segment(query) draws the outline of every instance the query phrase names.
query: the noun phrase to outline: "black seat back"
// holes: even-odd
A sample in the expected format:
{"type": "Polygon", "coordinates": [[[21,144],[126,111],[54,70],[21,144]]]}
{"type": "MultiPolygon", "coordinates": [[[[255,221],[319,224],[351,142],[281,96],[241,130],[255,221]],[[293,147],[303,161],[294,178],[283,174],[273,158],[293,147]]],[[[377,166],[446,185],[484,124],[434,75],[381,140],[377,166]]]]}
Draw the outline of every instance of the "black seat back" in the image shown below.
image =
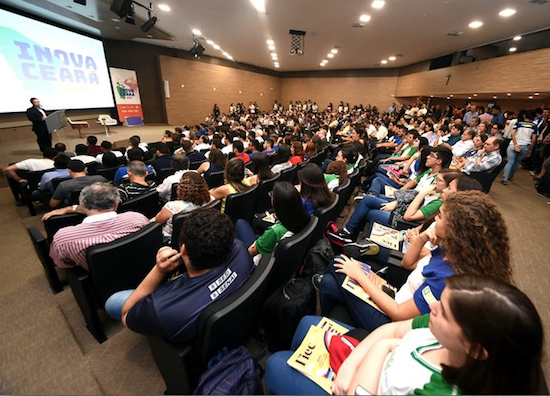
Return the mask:
{"type": "Polygon", "coordinates": [[[277,246],[274,252],[274,256],[276,260],[274,269],[270,278],[268,293],[289,280],[298,270],[302,264],[307,253],[314,230],[318,223],[318,218],[311,215],[309,224],[300,232],[290,237],[282,239],[277,246]]]}
{"type": "Polygon", "coordinates": [[[224,171],[219,171],[217,172],[213,172],[207,175],[205,175],[205,179],[210,189],[221,186],[224,184],[224,171]]]}
{"type": "Polygon", "coordinates": [[[141,213],[147,217],[152,218],[158,214],[159,210],[159,195],[158,190],[154,189],[134,198],[129,200],[119,205],[117,212],[120,213],[129,212],[129,211],[141,213]]]}
{"type": "Polygon", "coordinates": [[[279,180],[280,181],[286,181],[292,183],[294,183],[298,169],[297,165],[293,165],[293,166],[281,171],[281,176],[279,180]]]}
{"type": "Polygon", "coordinates": [[[86,216],[82,214],[78,213],[68,213],[70,214],[56,215],[49,218],[43,222],[47,237],[47,240],[51,243],[56,232],[60,229],[64,227],[76,225],[81,223],[86,216]]]}
{"type": "Polygon", "coordinates": [[[229,296],[213,303],[204,309],[198,319],[197,336],[195,347],[196,353],[200,366],[205,367],[209,360],[213,356],[224,346],[230,349],[244,344],[257,328],[261,309],[268,284],[269,278],[275,263],[275,257],[266,256],[255,269],[251,276],[239,289],[229,296]]]}
{"type": "Polygon", "coordinates": [[[71,205],[75,205],[79,204],[79,197],[82,190],[75,190],[71,192],[70,201],[71,201],[71,205]]]}
{"type": "Polygon", "coordinates": [[[157,181],[158,183],[162,183],[167,177],[173,175],[175,172],[176,171],[172,168],[162,168],[164,169],[160,169],[159,173],[157,175],[157,181]]]}
{"type": "Polygon", "coordinates": [[[230,195],[226,198],[225,207],[225,213],[231,218],[234,223],[239,219],[243,219],[250,223],[253,217],[255,205],[258,194],[258,185],[254,185],[246,191],[230,195]]]}
{"type": "Polygon", "coordinates": [[[361,175],[360,172],[361,171],[357,168],[356,167],[350,175],[349,174],[349,179],[351,180],[350,197],[349,195],[348,200],[351,196],[351,194],[355,188],[356,188],[359,183],[361,175]]]}
{"type": "Polygon", "coordinates": [[[204,160],[193,162],[190,163],[189,169],[192,170],[197,170],[203,163],[207,161],[207,159],[204,159],[204,160]]]}
{"type": "Polygon", "coordinates": [[[86,254],[91,280],[98,304],[103,307],[105,302],[113,293],[123,290],[136,288],[155,264],[157,251],[162,245],[162,224],[152,223],[138,231],[109,243],[92,246],[87,250],[86,254]]]}
{"type": "Polygon", "coordinates": [[[55,190],[61,182],[72,179],[69,177],[59,177],[51,180],[53,191],[55,191],[55,190]]]}
{"type": "Polygon", "coordinates": [[[351,179],[348,179],[344,184],[338,187],[333,191],[338,194],[339,198],[339,200],[336,212],[338,217],[344,208],[351,193],[351,179]]]}
{"type": "Polygon", "coordinates": [[[269,194],[273,189],[275,184],[280,178],[281,174],[276,174],[273,178],[262,181],[259,183],[258,192],[258,196],[256,200],[256,206],[254,212],[257,213],[263,213],[268,210],[272,207],[271,198],[269,194]]]}
{"type": "Polygon", "coordinates": [[[327,225],[330,221],[334,221],[338,215],[337,213],[339,200],[339,196],[336,194],[333,202],[329,205],[325,207],[315,210],[314,214],[319,220],[311,240],[311,246],[313,246],[317,241],[323,237],[327,225]]]}
{"type": "Polygon", "coordinates": [[[99,163],[98,163],[94,161],[84,165],[86,165],[86,167],[88,176],[89,175],[93,175],[97,174],[98,166],[99,168],[99,163]]]}
{"type": "Polygon", "coordinates": [[[471,172],[469,176],[473,179],[479,181],[482,186],[482,188],[485,193],[489,193],[491,188],[494,181],[502,170],[507,164],[507,160],[502,160],[500,164],[496,167],[490,171],[478,172],[471,172]]]}
{"type": "Polygon", "coordinates": [[[309,158],[309,162],[317,165],[320,166],[322,165],[323,159],[319,152],[316,154],[309,158]]]}
{"type": "MultiPolygon", "coordinates": [[[[175,249],[179,249],[178,243],[183,223],[188,216],[190,216],[193,211],[189,211],[185,212],[179,213],[172,217],[172,235],[171,244],[175,249]]],[[[207,209],[215,209],[219,211],[221,208],[221,200],[214,200],[209,203],[203,206],[202,208],[207,209]]]]}
{"type": "Polygon", "coordinates": [[[171,191],[170,200],[177,200],[177,188],[179,184],[180,183],[173,183],[171,187],[171,191]]]}
{"type": "Polygon", "coordinates": [[[53,168],[51,169],[44,170],[38,171],[32,171],[18,170],[17,172],[20,177],[27,180],[28,191],[32,191],[36,190],[41,179],[44,174],[48,172],[55,170],[53,168]]]}
{"type": "Polygon", "coordinates": [[[98,168],[96,172],[96,175],[98,175],[102,176],[109,181],[113,181],[117,170],[118,170],[119,166],[115,166],[117,167],[105,168],[98,168]]]}
{"type": "Polygon", "coordinates": [[[272,166],[274,165],[277,158],[277,152],[273,152],[273,153],[268,154],[269,165],[272,166]]]}

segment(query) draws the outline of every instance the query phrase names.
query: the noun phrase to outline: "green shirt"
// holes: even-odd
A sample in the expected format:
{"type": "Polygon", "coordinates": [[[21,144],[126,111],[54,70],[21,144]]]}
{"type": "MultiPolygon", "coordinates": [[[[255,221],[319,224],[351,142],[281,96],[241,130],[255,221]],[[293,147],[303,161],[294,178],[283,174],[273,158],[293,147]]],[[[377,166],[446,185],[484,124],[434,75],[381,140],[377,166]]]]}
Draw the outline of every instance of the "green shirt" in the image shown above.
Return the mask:
{"type": "Polygon", "coordinates": [[[426,218],[431,217],[430,216],[438,211],[442,204],[442,201],[440,197],[436,199],[421,207],[420,210],[424,216],[426,218]]]}
{"type": "Polygon", "coordinates": [[[280,240],[288,233],[292,234],[279,222],[277,222],[266,230],[255,242],[255,246],[259,254],[264,254],[272,252],[280,240]]]}

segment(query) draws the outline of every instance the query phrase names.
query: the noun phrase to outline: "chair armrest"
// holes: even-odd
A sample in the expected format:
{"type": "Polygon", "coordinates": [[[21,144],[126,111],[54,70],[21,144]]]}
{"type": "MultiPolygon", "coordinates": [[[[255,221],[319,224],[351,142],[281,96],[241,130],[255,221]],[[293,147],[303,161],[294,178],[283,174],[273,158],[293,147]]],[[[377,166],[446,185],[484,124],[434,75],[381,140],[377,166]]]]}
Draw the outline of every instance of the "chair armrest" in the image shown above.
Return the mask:
{"type": "Polygon", "coordinates": [[[40,244],[47,243],[47,239],[45,235],[37,228],[36,227],[32,227],[28,229],[29,234],[31,238],[35,243],[40,244]]]}
{"type": "Polygon", "coordinates": [[[401,219],[397,221],[397,230],[404,230],[416,227],[422,224],[418,222],[412,222],[401,219]]]}
{"type": "Polygon", "coordinates": [[[196,371],[196,366],[193,361],[193,349],[191,345],[187,344],[178,344],[159,337],[148,336],[147,340],[155,362],[165,382],[166,388],[165,394],[191,394],[195,388],[198,377],[196,371]]]}

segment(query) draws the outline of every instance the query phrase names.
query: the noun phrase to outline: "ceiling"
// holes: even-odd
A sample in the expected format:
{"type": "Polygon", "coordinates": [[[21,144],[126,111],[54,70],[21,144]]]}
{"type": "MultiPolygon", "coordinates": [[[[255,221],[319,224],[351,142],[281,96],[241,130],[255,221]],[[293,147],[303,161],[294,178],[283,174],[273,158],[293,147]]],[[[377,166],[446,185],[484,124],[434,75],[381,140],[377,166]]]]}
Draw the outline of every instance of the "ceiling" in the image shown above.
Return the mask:
{"type": "MultiPolygon", "coordinates": [[[[87,6],[78,5],[71,0],[0,0],[0,4],[5,4],[59,23],[107,38],[131,39],[152,44],[189,50],[192,45],[192,29],[199,29],[202,35],[200,39],[208,55],[224,58],[221,51],[225,51],[238,62],[276,70],[266,43],[267,38],[274,40],[281,71],[327,70],[400,67],[459,51],[496,42],[550,27],[550,2],[542,0],[387,0],[383,9],[371,8],[371,0],[265,0],[267,13],[259,14],[248,0],[153,0],[153,6],[159,19],[153,30],[143,34],[137,26],[110,20],[117,16],[109,11],[110,0],[87,0],[87,6]],[[290,55],[290,29],[306,31],[304,55],[290,55]],[[372,19],[361,28],[354,28],[361,14],[369,14],[372,19]],[[323,68],[319,64],[335,46],[339,51],[323,68]],[[518,13],[506,19],[497,14],[504,8],[514,8],[518,13]],[[468,23],[478,19],[485,24],[477,29],[468,28],[468,23]],[[381,60],[401,53],[395,61],[380,66],[381,60]],[[205,42],[211,39],[222,48],[219,52],[205,42]],[[158,4],[167,4],[172,10],[167,12],[158,9],[158,4]],[[455,31],[464,33],[455,37],[446,34],[455,31]]],[[[145,12],[136,7],[136,13],[146,20],[145,12]]]]}

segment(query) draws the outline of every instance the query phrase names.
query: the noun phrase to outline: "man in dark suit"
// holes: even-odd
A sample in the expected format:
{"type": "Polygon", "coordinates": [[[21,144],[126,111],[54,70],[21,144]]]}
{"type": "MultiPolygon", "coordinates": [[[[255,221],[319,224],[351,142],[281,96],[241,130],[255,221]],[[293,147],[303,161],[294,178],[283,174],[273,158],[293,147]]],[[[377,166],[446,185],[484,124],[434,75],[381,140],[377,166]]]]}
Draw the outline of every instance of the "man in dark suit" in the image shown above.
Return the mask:
{"type": "Polygon", "coordinates": [[[52,140],[45,121],[46,117],[46,113],[42,108],[38,99],[36,98],[31,98],[30,101],[33,106],[26,110],[27,118],[33,123],[32,129],[35,133],[37,137],[37,142],[40,148],[40,151],[43,152],[45,148],[52,146],[52,140]]]}

